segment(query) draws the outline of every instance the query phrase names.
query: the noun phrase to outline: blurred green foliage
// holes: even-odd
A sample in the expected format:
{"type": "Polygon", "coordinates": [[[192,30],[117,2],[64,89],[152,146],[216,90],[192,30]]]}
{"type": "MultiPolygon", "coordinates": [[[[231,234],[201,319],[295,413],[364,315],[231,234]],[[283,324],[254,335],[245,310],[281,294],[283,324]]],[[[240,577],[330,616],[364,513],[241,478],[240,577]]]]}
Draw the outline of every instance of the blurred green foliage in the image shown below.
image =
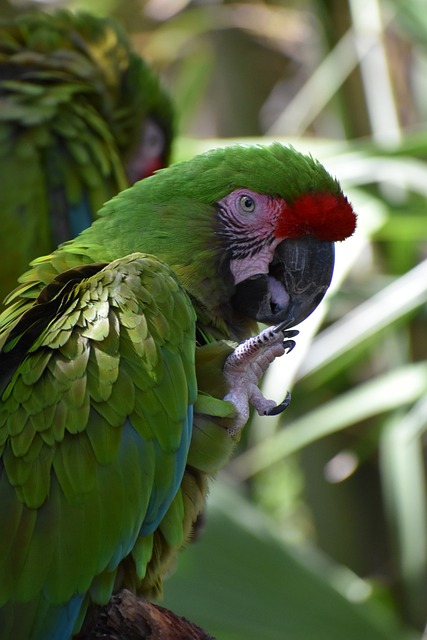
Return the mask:
{"type": "MultiPolygon", "coordinates": [[[[116,16],[130,34],[136,49],[158,69],[176,102],[180,134],[174,157],[187,157],[212,146],[234,142],[239,139],[288,141],[320,158],[341,181],[359,216],[358,234],[339,249],[333,290],[317,312],[302,325],[296,349],[273,366],[264,383],[266,392],[280,401],[289,387],[294,395],[290,409],[278,419],[254,418],[235,457],[214,487],[204,535],[183,553],[177,571],[166,585],[166,605],[226,640],[289,638],[295,640],[362,638],[367,640],[421,637],[427,617],[427,523],[425,442],[427,426],[427,161],[427,16],[424,0],[314,0],[296,1],[228,0],[75,0],[67,5],[116,16]]],[[[33,2],[39,10],[49,10],[55,3],[33,2]]],[[[2,15],[12,10],[7,0],[0,1],[2,15]]],[[[21,0],[13,12],[32,5],[21,0]]]]}

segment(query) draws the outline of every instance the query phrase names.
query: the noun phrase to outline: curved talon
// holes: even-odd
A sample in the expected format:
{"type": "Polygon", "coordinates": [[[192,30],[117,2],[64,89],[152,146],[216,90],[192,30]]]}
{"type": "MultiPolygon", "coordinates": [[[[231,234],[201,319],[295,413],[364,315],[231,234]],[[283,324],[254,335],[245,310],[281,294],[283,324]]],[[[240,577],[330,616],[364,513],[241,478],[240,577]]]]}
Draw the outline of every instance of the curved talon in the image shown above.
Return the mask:
{"type": "Polygon", "coordinates": [[[286,330],[282,332],[284,337],[283,346],[285,350],[285,352],[289,354],[292,351],[296,344],[294,340],[291,339],[295,337],[299,334],[299,330],[286,330]]]}
{"type": "Polygon", "coordinates": [[[286,340],[283,342],[283,346],[287,354],[288,354],[293,350],[296,345],[296,342],[293,340],[286,340]]]}
{"type": "Polygon", "coordinates": [[[276,406],[266,410],[263,415],[270,416],[274,416],[279,414],[283,412],[290,405],[291,399],[291,395],[289,391],[288,391],[285,398],[280,404],[276,406]]]}
{"type": "Polygon", "coordinates": [[[285,330],[287,331],[283,331],[283,337],[286,338],[293,338],[297,336],[300,333],[299,330],[285,330]]]}

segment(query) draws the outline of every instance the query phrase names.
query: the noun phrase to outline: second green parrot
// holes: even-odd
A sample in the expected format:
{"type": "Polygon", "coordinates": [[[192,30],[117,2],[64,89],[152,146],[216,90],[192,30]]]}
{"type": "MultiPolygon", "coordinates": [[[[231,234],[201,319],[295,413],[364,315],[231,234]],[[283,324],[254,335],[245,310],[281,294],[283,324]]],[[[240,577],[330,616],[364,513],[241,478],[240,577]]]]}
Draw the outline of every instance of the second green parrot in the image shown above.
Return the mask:
{"type": "Polygon", "coordinates": [[[0,207],[2,223],[0,289],[0,303],[33,258],[51,251],[60,243],[73,237],[90,224],[99,208],[117,192],[168,164],[173,130],[173,113],[170,100],[152,71],[137,54],[131,51],[127,38],[114,20],[81,13],[60,11],[50,14],[35,12],[0,22],[0,172],[1,176],[0,207]]]}
{"type": "Polygon", "coordinates": [[[189,537],[206,498],[208,480],[229,458],[253,405],[260,414],[275,414],[287,406],[265,399],[256,384],[271,362],[293,346],[294,326],[304,320],[320,302],[331,281],[334,262],[334,243],[353,234],[356,216],[338,184],[316,160],[276,143],[268,147],[235,147],[217,149],[163,170],[122,192],[103,207],[93,225],[49,255],[35,260],[7,301],[7,307],[0,319],[0,520],[0,640],[67,640],[80,627],[89,603],[106,603],[114,591],[124,587],[147,597],[160,594],[162,578],[189,537]],[[257,322],[270,325],[257,336],[257,322]]]}

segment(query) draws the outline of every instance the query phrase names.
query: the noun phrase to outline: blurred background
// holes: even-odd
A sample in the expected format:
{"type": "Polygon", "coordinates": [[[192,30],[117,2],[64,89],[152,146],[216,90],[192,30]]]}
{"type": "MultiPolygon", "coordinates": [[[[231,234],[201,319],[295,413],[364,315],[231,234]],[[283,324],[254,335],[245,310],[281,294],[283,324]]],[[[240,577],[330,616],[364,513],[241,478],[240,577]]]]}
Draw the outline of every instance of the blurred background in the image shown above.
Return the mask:
{"type": "Polygon", "coordinates": [[[177,569],[166,583],[164,605],[200,625],[220,640],[410,640],[427,636],[427,521],[425,436],[427,426],[427,12],[424,0],[312,0],[290,1],[174,0],[84,0],[72,2],[0,2],[0,18],[31,8],[47,12],[58,6],[114,16],[126,28],[136,50],[159,72],[176,105],[178,138],[174,150],[174,159],[190,157],[207,148],[239,141],[268,142],[274,138],[318,157],[340,180],[358,215],[358,234],[338,248],[334,285],[318,311],[302,325],[296,349],[276,363],[264,381],[265,393],[279,402],[290,388],[292,405],[280,418],[253,418],[236,455],[212,487],[204,534],[181,554],[177,569]]]}

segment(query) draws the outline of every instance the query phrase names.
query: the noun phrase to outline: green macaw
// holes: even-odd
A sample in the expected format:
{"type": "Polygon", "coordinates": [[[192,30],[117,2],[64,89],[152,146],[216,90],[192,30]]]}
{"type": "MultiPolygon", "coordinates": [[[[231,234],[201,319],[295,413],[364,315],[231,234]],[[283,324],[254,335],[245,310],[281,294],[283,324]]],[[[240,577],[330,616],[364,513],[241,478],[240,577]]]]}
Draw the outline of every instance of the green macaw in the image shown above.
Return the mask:
{"type": "Polygon", "coordinates": [[[0,303],[32,259],[53,250],[58,244],[73,237],[90,224],[98,209],[119,191],[168,164],[173,130],[173,113],[170,99],[161,87],[158,79],[140,57],[131,51],[126,36],[112,19],[94,17],[84,13],[72,14],[61,10],[51,15],[39,12],[0,22],[0,170],[2,185],[0,192],[0,208],[2,219],[0,303]]]}
{"type": "Polygon", "coordinates": [[[7,306],[0,318],[0,519],[0,639],[67,640],[81,624],[89,603],[106,603],[113,592],[124,587],[147,597],[159,595],[163,576],[191,535],[192,527],[205,503],[208,480],[230,457],[253,405],[260,414],[276,414],[288,405],[289,398],[279,405],[264,398],[256,383],[274,359],[292,348],[296,330],[288,330],[306,318],[321,300],[331,281],[334,261],[334,242],[348,238],[355,229],[355,213],[336,182],[316,160],[276,143],[267,147],[232,147],[214,150],[160,171],[117,195],[100,210],[98,219],[88,229],[47,256],[36,259],[7,299],[7,306]],[[258,336],[258,321],[268,325],[258,336]]]}

